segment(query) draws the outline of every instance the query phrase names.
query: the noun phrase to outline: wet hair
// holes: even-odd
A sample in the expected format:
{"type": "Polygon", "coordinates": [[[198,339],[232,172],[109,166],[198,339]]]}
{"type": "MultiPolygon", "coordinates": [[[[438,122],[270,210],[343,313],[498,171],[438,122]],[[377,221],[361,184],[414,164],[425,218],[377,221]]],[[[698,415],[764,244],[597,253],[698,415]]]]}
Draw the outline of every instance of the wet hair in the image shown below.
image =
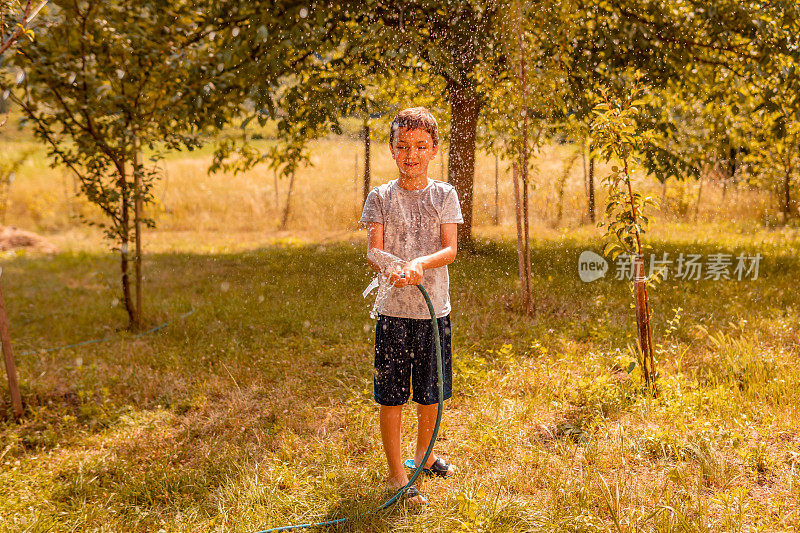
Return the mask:
{"type": "Polygon", "coordinates": [[[436,120],[429,110],[424,107],[415,107],[405,109],[398,113],[392,121],[390,128],[389,144],[393,146],[396,134],[400,128],[415,129],[420,129],[430,134],[433,142],[433,146],[438,146],[439,139],[438,136],[438,125],[436,120]]]}

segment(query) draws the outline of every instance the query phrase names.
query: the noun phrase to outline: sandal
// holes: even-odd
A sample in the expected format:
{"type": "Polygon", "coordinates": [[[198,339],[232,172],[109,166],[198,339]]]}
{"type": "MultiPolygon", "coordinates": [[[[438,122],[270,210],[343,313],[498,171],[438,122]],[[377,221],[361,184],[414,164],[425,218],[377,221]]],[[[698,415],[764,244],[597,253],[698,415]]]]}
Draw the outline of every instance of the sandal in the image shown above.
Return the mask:
{"type": "Polygon", "coordinates": [[[407,502],[411,499],[419,496],[422,500],[422,502],[409,502],[417,505],[428,506],[428,500],[419,491],[416,486],[413,485],[407,488],[403,494],[402,498],[407,502]]]}
{"type": "MultiPolygon", "coordinates": [[[[452,477],[456,470],[454,466],[446,463],[441,458],[437,458],[432,464],[430,468],[423,468],[422,472],[429,476],[435,476],[443,478],[447,478],[452,477]]],[[[416,467],[414,459],[408,459],[403,463],[405,467],[411,470],[416,470],[416,467]]]]}

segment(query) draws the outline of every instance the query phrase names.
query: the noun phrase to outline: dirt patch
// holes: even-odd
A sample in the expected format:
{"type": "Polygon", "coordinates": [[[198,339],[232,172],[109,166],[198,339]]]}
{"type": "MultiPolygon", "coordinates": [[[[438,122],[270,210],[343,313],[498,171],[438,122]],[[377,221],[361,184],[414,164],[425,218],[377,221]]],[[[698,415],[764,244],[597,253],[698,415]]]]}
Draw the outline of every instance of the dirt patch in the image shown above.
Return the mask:
{"type": "Polygon", "coordinates": [[[36,233],[22,230],[14,226],[0,226],[0,251],[8,251],[20,249],[28,249],[37,251],[42,253],[51,254],[59,252],[57,247],[36,233]]]}

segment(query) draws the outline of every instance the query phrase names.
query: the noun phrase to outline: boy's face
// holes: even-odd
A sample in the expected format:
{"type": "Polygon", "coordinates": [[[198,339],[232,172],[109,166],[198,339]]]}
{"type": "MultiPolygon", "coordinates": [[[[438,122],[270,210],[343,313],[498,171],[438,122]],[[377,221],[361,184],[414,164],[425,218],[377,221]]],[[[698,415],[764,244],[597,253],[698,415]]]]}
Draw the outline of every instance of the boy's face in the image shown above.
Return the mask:
{"type": "Polygon", "coordinates": [[[417,178],[426,177],[429,163],[438,152],[438,146],[434,146],[431,135],[422,129],[399,128],[395,135],[394,142],[390,149],[402,177],[409,178],[417,178]]]}

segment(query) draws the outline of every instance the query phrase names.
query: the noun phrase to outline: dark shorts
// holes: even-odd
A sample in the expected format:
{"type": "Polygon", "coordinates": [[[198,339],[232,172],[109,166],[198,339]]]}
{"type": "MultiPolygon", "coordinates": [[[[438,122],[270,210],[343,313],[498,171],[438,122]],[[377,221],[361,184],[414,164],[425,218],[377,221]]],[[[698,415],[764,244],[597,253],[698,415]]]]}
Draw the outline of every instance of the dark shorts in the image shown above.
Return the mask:
{"type": "MultiPolygon", "coordinates": [[[[381,405],[394,406],[406,404],[413,389],[412,401],[424,405],[438,404],[438,379],[436,365],[436,357],[431,320],[394,317],[379,315],[376,326],[374,396],[376,402],[381,405]]],[[[450,315],[438,318],[441,347],[444,400],[449,399],[452,395],[452,360],[450,315]]]]}

